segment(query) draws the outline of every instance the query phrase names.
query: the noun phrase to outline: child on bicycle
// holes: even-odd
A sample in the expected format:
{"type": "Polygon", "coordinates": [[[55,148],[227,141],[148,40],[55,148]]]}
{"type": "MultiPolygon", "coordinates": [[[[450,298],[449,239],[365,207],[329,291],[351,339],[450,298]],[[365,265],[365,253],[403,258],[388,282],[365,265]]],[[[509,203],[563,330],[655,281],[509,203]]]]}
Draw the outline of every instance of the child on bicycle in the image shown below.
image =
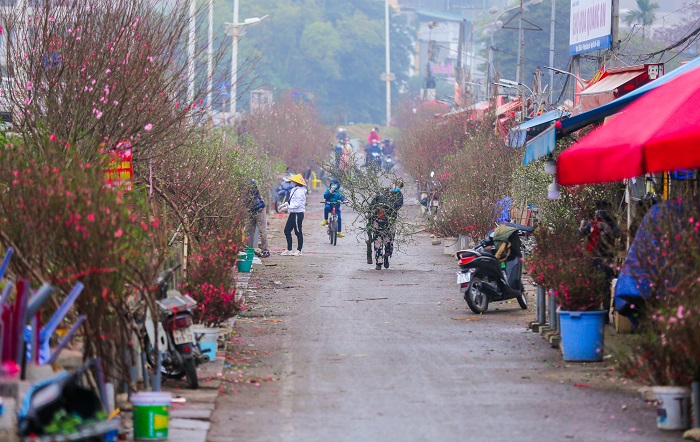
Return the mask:
{"type": "MultiPolygon", "coordinates": [[[[345,197],[344,196],[338,180],[334,178],[331,181],[329,188],[324,193],[325,206],[324,211],[324,220],[321,225],[325,227],[328,223],[328,218],[333,207],[332,203],[341,203],[345,201],[345,197]]],[[[345,236],[342,232],[341,213],[340,204],[336,204],[336,211],[338,222],[338,237],[342,238],[345,236]]]]}

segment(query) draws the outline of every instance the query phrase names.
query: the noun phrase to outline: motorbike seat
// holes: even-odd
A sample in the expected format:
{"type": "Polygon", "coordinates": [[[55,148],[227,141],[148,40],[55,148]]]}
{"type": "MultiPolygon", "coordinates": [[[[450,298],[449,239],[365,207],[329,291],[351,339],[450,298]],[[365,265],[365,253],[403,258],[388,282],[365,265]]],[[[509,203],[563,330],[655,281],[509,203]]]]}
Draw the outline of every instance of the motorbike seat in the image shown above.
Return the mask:
{"type": "Polygon", "coordinates": [[[522,225],[515,223],[508,222],[504,224],[508,225],[506,226],[512,227],[524,232],[528,233],[532,233],[535,229],[535,227],[522,225]]]}

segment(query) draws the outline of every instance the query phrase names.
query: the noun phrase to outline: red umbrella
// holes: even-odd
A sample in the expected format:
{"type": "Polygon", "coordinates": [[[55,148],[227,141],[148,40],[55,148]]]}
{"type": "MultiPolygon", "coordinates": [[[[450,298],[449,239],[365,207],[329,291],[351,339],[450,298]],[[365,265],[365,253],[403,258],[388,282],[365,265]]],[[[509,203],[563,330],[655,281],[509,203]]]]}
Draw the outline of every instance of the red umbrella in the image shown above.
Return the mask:
{"type": "Polygon", "coordinates": [[[557,182],[564,185],[587,184],[617,181],[650,173],[700,168],[700,68],[696,68],[647,93],[628,106],[610,122],[595,130],[559,156],[557,160],[557,182]]]}

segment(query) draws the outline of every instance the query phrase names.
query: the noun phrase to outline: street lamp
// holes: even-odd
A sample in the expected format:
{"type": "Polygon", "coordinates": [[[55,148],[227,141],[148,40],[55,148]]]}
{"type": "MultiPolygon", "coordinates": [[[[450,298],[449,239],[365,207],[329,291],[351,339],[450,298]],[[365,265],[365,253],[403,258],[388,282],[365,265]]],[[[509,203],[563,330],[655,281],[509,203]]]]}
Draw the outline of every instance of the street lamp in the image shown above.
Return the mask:
{"type": "Polygon", "coordinates": [[[522,0],[519,5],[506,9],[496,17],[493,23],[493,31],[491,32],[491,36],[488,54],[488,70],[487,74],[488,76],[489,96],[491,93],[490,86],[492,83],[492,78],[491,74],[493,61],[493,53],[494,37],[496,29],[503,27],[503,23],[499,19],[507,13],[520,8],[519,28],[518,53],[517,57],[518,59],[516,80],[519,80],[520,62],[521,55],[520,51],[522,43],[522,11],[524,7],[536,5],[542,3],[542,0],[531,0],[522,4],[522,0]]]}
{"type": "Polygon", "coordinates": [[[234,0],[233,23],[225,23],[227,26],[231,26],[231,33],[233,41],[232,46],[231,77],[230,111],[230,119],[232,126],[235,120],[237,93],[238,48],[239,28],[257,23],[268,17],[268,15],[259,18],[255,17],[246,19],[240,24],[238,20],[239,12],[239,0],[234,0]]]}

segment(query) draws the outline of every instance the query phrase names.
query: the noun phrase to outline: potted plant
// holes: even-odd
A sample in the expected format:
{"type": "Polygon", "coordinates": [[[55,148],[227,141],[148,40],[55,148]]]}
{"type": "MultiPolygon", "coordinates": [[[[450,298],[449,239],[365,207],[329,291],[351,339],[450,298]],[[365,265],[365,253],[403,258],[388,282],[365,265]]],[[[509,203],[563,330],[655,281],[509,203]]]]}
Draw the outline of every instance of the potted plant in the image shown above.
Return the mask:
{"type": "Polygon", "coordinates": [[[601,309],[603,296],[610,296],[610,289],[605,287],[605,280],[601,273],[594,267],[594,258],[587,250],[578,232],[578,228],[568,223],[561,223],[557,225],[539,227],[535,232],[536,244],[531,255],[527,260],[528,271],[536,284],[552,289],[557,301],[561,338],[561,346],[565,361],[601,361],[603,356],[604,332],[604,320],[607,313],[601,309]]]}

